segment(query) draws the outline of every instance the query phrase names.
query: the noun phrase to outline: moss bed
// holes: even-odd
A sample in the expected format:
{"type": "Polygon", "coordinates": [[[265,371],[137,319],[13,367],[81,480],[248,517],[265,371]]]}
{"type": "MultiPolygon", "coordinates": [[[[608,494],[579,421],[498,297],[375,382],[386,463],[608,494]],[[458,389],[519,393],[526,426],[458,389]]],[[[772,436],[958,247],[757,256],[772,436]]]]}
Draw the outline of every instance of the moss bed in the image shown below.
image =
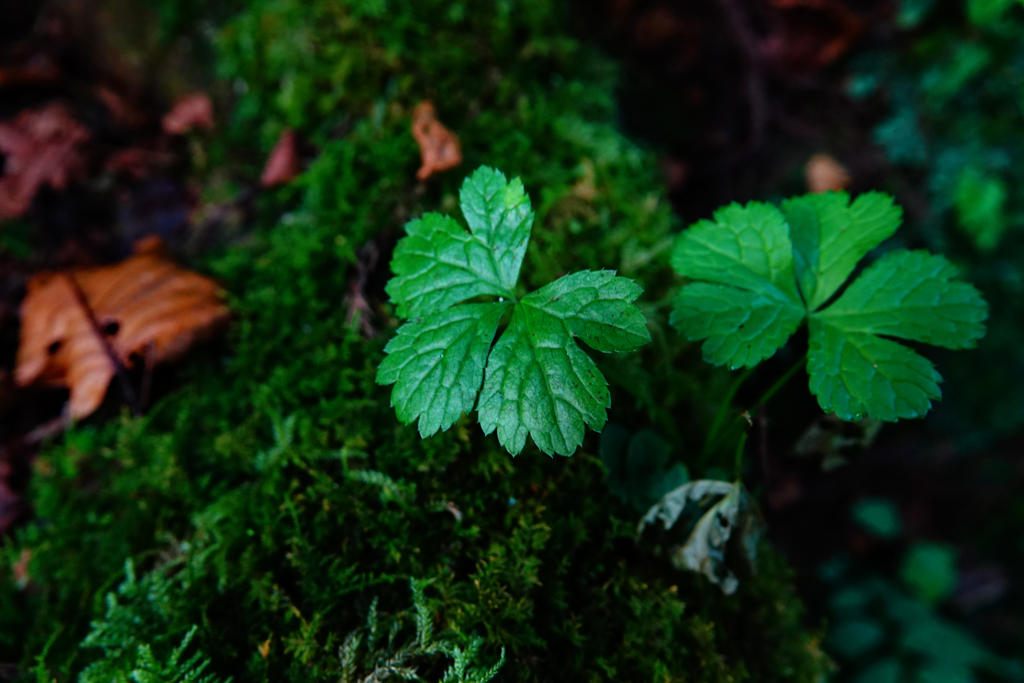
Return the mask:
{"type": "MultiPolygon", "coordinates": [[[[482,638],[468,671],[490,668],[506,653],[497,681],[660,681],[821,680],[830,666],[804,623],[785,562],[765,543],[756,575],[743,574],[738,594],[728,597],[702,577],[674,571],[657,546],[636,542],[636,513],[609,494],[594,434],[572,458],[549,458],[530,447],[514,460],[468,419],[427,441],[395,420],[387,389],[374,384],[375,370],[396,321],[382,293],[389,253],[406,219],[432,209],[454,213],[461,177],[483,162],[522,179],[538,211],[524,274],[531,289],[573,269],[613,268],[643,285],[655,341],[641,356],[601,362],[613,385],[611,419],[633,429],[659,424],[681,452],[703,438],[702,426],[724,392],[722,377],[700,367],[695,351],[664,331],[664,309],[656,304],[668,292],[667,248],[677,227],[662,193],[655,157],[616,131],[616,65],[571,35],[568,7],[545,0],[458,2],[431,0],[256,0],[214,30],[217,76],[234,91],[233,115],[210,148],[211,167],[252,179],[280,131],[292,126],[318,151],[300,179],[260,198],[256,225],[203,255],[196,266],[225,283],[236,319],[227,340],[194,354],[174,371],[173,388],[143,417],[109,416],[78,425],[36,459],[30,493],[35,514],[2,549],[20,579],[0,581],[0,659],[43,681],[186,680],[199,661],[211,660],[204,674],[237,681],[388,680],[379,664],[398,651],[425,680],[441,680],[452,658],[417,641],[416,615],[445,643],[463,648],[482,638]],[[418,185],[419,153],[409,132],[409,111],[421,99],[433,99],[443,122],[459,134],[465,155],[464,166],[418,185]],[[379,335],[369,340],[346,302],[375,251],[380,259],[363,283],[379,335]],[[392,634],[373,641],[364,625],[372,611],[392,634]],[[353,633],[363,634],[357,659],[350,657],[353,633]],[[180,660],[168,659],[194,627],[180,660]],[[410,582],[423,588],[416,613],[410,582]]],[[[181,15],[191,3],[163,3],[181,15]]]]}

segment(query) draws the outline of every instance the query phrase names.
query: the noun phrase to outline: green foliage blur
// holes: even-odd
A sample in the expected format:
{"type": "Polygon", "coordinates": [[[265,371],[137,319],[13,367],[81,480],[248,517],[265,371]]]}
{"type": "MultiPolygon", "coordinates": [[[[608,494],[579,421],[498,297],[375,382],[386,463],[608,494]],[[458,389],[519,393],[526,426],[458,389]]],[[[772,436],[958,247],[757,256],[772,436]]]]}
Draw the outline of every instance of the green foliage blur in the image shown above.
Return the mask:
{"type": "Polygon", "coordinates": [[[958,432],[965,444],[975,448],[1019,426],[1024,418],[1024,346],[1020,342],[1020,320],[1024,319],[1024,167],[1019,163],[1024,153],[1024,4],[1008,0],[902,0],[895,24],[903,44],[899,50],[885,45],[855,58],[848,90],[852,97],[883,104],[888,112],[873,130],[873,138],[896,168],[904,190],[924,199],[928,210],[916,222],[919,239],[932,249],[949,255],[966,270],[964,277],[978,285],[992,306],[988,334],[969,364],[952,365],[947,377],[956,391],[946,401],[939,420],[958,432]]]}

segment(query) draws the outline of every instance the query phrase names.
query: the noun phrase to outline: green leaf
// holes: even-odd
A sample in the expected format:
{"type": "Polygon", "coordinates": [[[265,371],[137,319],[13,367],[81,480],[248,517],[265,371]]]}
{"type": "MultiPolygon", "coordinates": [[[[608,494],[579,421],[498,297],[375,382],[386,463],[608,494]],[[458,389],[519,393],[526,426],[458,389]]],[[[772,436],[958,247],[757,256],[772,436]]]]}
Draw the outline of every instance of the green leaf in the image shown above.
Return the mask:
{"type": "Polygon", "coordinates": [[[564,321],[569,332],[601,352],[628,351],[646,343],[650,340],[645,317],[633,303],[643,290],[631,280],[615,276],[614,271],[582,271],[559,279],[524,297],[522,302],[564,321]]]}
{"type": "Polygon", "coordinates": [[[534,214],[522,184],[518,178],[508,182],[500,171],[482,166],[462,186],[460,196],[463,213],[474,237],[490,246],[495,266],[504,285],[510,292],[514,290],[530,236],[534,214]]]}
{"type": "Polygon", "coordinates": [[[983,251],[990,251],[998,245],[1007,227],[1005,206],[1008,196],[1008,192],[1005,182],[997,176],[983,174],[973,167],[967,167],[959,175],[955,189],[955,204],[960,224],[964,230],[974,241],[977,247],[983,251]]]}
{"type": "Polygon", "coordinates": [[[618,424],[608,424],[601,433],[600,454],[602,462],[608,471],[607,481],[611,492],[625,502],[631,504],[639,511],[646,511],[665,494],[689,481],[689,474],[685,466],[678,462],[672,463],[672,445],[650,429],[631,434],[618,424]]]}
{"type": "Polygon", "coordinates": [[[871,534],[879,538],[891,540],[899,537],[902,532],[902,521],[898,508],[891,500],[883,498],[866,498],[855,504],[851,511],[851,515],[856,523],[871,534]]]}
{"type": "Polygon", "coordinates": [[[823,410],[836,413],[843,420],[859,420],[867,416],[886,421],[923,416],[930,408],[931,402],[942,395],[937,384],[941,379],[931,362],[902,345],[870,334],[858,333],[847,334],[841,329],[815,318],[810,318],[810,344],[807,367],[810,375],[810,390],[816,395],[823,410]]]}
{"type": "Polygon", "coordinates": [[[501,318],[511,303],[467,304],[436,313],[420,321],[403,325],[385,348],[387,356],[380,366],[377,381],[384,384],[397,384],[391,398],[398,417],[405,424],[419,419],[419,432],[424,438],[442,430],[446,430],[464,413],[472,411],[483,380],[484,368],[489,350],[501,318]]]}
{"type": "Polygon", "coordinates": [[[1001,19],[1007,10],[1015,4],[1015,0],[968,0],[967,5],[969,19],[972,23],[980,25],[989,24],[1001,19]]]}
{"type": "Polygon", "coordinates": [[[828,636],[828,643],[831,649],[847,659],[856,659],[867,655],[885,640],[885,630],[876,620],[865,618],[857,618],[839,622],[833,627],[828,636]]]}
{"type": "Polygon", "coordinates": [[[407,235],[397,246],[392,266],[395,276],[386,287],[401,317],[411,318],[385,348],[387,356],[378,370],[377,383],[395,385],[391,399],[399,419],[406,424],[419,419],[420,434],[425,437],[447,428],[476,405],[481,426],[486,434],[496,431],[499,440],[513,455],[521,452],[529,435],[544,453],[569,455],[581,444],[586,424],[599,431],[605,422],[610,399],[606,381],[588,355],[576,344],[577,337],[599,352],[630,351],[650,340],[645,318],[633,302],[641,293],[640,286],[609,271],[585,271],[568,275],[517,301],[516,285],[534,217],[520,181],[508,182],[500,172],[485,167],[476,171],[461,187],[462,206],[469,232],[450,218],[431,213],[406,225],[407,235]],[[491,348],[499,326],[509,309],[513,310],[508,327],[491,348]],[[486,295],[500,298],[494,303],[462,303],[486,295]]]}
{"type": "Polygon", "coordinates": [[[977,289],[968,283],[951,281],[958,269],[942,257],[923,251],[900,251],[889,252],[865,270],[834,304],[816,315],[817,318],[843,330],[846,334],[863,333],[895,337],[957,349],[974,347],[985,331],[983,323],[987,313],[986,305],[977,289]]]}
{"type": "Polygon", "coordinates": [[[955,588],[957,579],[956,556],[955,550],[949,545],[926,542],[917,542],[910,547],[901,564],[900,575],[903,580],[923,603],[933,606],[945,600],[955,588]]]}
{"type": "Polygon", "coordinates": [[[490,295],[510,297],[514,295],[501,279],[490,244],[468,233],[449,217],[438,214],[427,214],[420,219],[409,222],[406,226],[408,236],[400,241],[394,253],[392,268],[395,274],[386,287],[386,291],[397,306],[398,315],[406,318],[417,317],[441,311],[455,304],[480,295],[490,295]]]}
{"type": "Polygon", "coordinates": [[[901,221],[901,210],[893,204],[892,197],[879,193],[868,193],[860,196],[851,205],[846,192],[831,192],[823,194],[812,194],[784,201],[781,207],[788,223],[795,256],[796,274],[807,310],[815,310],[828,301],[846,281],[858,263],[869,251],[894,234],[901,221]]]}
{"type": "Polygon", "coordinates": [[[895,251],[885,255],[842,290],[862,257],[897,230],[901,212],[888,196],[871,192],[852,202],[844,192],[799,197],[783,203],[782,212],[764,204],[732,205],[716,213],[714,222],[702,221],[680,235],[672,260],[678,273],[695,281],[684,286],[675,300],[671,321],[689,340],[704,340],[703,351],[706,361],[731,367],[752,366],[773,354],[806,318],[809,325],[808,369],[811,389],[823,409],[849,421],[868,417],[886,421],[923,416],[941,395],[938,384],[942,379],[928,360],[889,337],[959,349],[973,347],[984,332],[987,305],[973,285],[953,280],[958,270],[944,258],[921,251],[895,251]]]}
{"type": "Polygon", "coordinates": [[[486,435],[496,430],[499,441],[511,454],[518,454],[525,445],[528,434],[544,453],[571,454],[582,441],[585,423],[597,431],[603,427],[610,398],[606,381],[590,358],[575,343],[565,322],[524,301],[516,306],[511,323],[491,353],[478,411],[480,424],[486,435]]]}
{"type": "Polygon", "coordinates": [[[707,339],[702,348],[706,361],[732,367],[753,366],[774,353],[798,327],[804,315],[793,274],[793,251],[784,217],[774,206],[751,202],[745,207],[733,204],[716,212],[715,222],[701,221],[689,229],[677,243],[671,262],[678,273],[696,282],[684,288],[675,303],[670,323],[683,330],[689,340],[707,339]]]}
{"type": "Polygon", "coordinates": [[[860,419],[866,415],[887,421],[924,416],[931,407],[931,401],[941,397],[940,376],[929,361],[906,347],[876,335],[882,335],[929,343],[950,348],[970,348],[984,333],[983,321],[987,315],[987,307],[977,290],[967,283],[950,281],[957,269],[943,258],[920,251],[894,251],[886,255],[866,270],[832,306],[811,316],[808,370],[811,375],[811,391],[817,395],[822,408],[848,420],[860,419]]]}

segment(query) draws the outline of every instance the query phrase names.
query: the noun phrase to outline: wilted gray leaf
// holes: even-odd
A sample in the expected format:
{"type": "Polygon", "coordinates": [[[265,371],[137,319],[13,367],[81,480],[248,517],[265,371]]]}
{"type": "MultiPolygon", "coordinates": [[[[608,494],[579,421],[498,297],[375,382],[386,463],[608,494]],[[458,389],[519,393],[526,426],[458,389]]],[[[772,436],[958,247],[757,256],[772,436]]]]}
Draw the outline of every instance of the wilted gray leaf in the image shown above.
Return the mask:
{"type": "Polygon", "coordinates": [[[741,544],[742,550],[751,567],[755,569],[757,545],[761,535],[763,525],[757,512],[748,497],[739,485],[715,480],[698,480],[684,485],[666,494],[661,501],[650,509],[639,525],[638,534],[649,524],[662,519],[666,530],[671,529],[686,511],[696,509],[703,512],[684,544],[673,551],[671,558],[674,567],[703,573],[711,582],[718,584],[727,595],[735,592],[739,582],[735,575],[726,565],[726,550],[729,540],[735,537],[741,544]],[[705,510],[711,497],[722,497],[705,510]]]}

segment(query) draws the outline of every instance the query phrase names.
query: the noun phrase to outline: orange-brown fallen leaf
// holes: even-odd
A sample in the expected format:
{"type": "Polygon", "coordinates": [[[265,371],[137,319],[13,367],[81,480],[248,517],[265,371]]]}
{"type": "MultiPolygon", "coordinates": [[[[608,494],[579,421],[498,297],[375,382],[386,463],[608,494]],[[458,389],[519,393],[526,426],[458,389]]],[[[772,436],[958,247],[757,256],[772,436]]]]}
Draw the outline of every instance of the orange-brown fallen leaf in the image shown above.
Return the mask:
{"type": "Polygon", "coordinates": [[[291,129],[286,129],[279,138],[269,156],[261,176],[260,183],[263,187],[267,188],[288,183],[301,172],[300,162],[298,153],[296,136],[291,129]]]}
{"type": "Polygon", "coordinates": [[[423,181],[435,172],[446,170],[458,166],[462,161],[461,147],[457,137],[437,120],[435,108],[430,101],[422,101],[413,110],[411,131],[421,151],[421,166],[417,173],[417,179],[423,181]]]}
{"type": "Polygon", "coordinates": [[[266,659],[269,655],[270,652],[271,638],[269,638],[262,643],[258,644],[258,651],[262,658],[266,659]]]}
{"type": "Polygon", "coordinates": [[[21,215],[28,209],[37,191],[45,184],[58,189],[63,189],[69,181],[81,175],[85,169],[85,160],[81,152],[81,145],[89,139],[89,132],[75,120],[63,104],[53,103],[41,109],[24,111],[12,120],[0,122],[0,151],[5,157],[3,174],[0,178],[0,219],[21,215]]]}
{"type": "Polygon", "coordinates": [[[162,127],[165,132],[171,135],[182,135],[196,128],[212,129],[214,125],[213,105],[209,97],[203,93],[194,93],[178,100],[162,120],[162,127]]]}
{"type": "Polygon", "coordinates": [[[69,388],[70,395],[66,412],[73,420],[83,418],[98,408],[117,369],[109,352],[125,367],[132,367],[136,353],[151,365],[179,357],[196,341],[211,334],[228,321],[229,313],[221,298],[221,290],[213,280],[184,269],[172,261],[158,238],[140,240],[132,257],[116,265],[37,274],[30,279],[21,309],[21,335],[14,378],[19,386],[39,385],[69,388]],[[88,303],[94,319],[109,346],[109,351],[76,293],[75,282],[88,303]]]}
{"type": "Polygon", "coordinates": [[[851,181],[851,177],[847,169],[830,155],[819,153],[811,157],[805,165],[805,177],[808,191],[812,193],[820,193],[843,190],[847,188],[851,181]]]}

